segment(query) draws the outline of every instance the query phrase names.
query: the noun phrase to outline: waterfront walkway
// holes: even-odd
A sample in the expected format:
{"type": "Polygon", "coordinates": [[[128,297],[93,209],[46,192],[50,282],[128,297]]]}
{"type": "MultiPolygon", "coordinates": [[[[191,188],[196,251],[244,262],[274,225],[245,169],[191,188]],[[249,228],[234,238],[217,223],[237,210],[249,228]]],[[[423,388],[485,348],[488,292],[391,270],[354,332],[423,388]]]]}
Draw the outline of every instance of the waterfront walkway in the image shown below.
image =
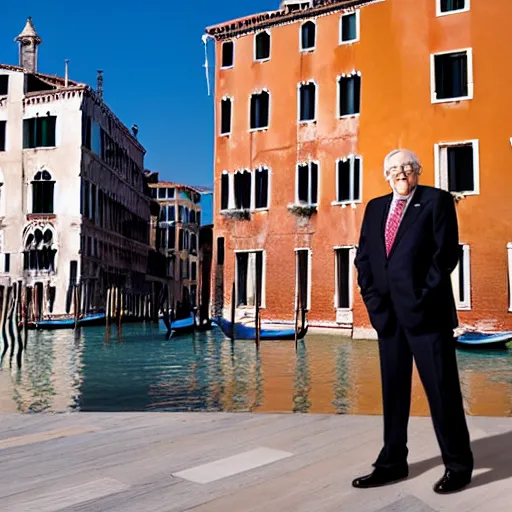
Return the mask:
{"type": "Polygon", "coordinates": [[[92,511],[146,512],[183,511],[236,512],[240,511],[289,512],[345,511],[350,512],[511,511],[512,504],[512,418],[469,418],[477,469],[472,484],[466,491],[450,496],[437,496],[431,486],[444,472],[429,418],[412,418],[410,426],[410,479],[385,488],[362,491],[351,488],[351,479],[367,471],[381,444],[381,418],[362,416],[220,413],[76,413],[72,414],[0,415],[0,510],[8,512],[92,511]]]}

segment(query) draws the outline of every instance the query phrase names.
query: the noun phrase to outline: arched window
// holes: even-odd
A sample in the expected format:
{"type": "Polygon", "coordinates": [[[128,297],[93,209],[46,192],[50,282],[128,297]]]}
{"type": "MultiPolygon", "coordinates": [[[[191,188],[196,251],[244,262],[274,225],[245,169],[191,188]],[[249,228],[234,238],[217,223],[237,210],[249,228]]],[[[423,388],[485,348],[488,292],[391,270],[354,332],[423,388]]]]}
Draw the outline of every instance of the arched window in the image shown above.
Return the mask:
{"type": "Polygon", "coordinates": [[[49,228],[37,228],[30,230],[26,235],[24,246],[24,270],[38,270],[55,271],[55,256],[57,251],[54,236],[53,230],[49,228]]]}
{"type": "Polygon", "coordinates": [[[54,213],[54,187],[55,183],[52,179],[51,175],[47,170],[37,171],[32,182],[32,213],[45,214],[49,214],[54,213]]]}

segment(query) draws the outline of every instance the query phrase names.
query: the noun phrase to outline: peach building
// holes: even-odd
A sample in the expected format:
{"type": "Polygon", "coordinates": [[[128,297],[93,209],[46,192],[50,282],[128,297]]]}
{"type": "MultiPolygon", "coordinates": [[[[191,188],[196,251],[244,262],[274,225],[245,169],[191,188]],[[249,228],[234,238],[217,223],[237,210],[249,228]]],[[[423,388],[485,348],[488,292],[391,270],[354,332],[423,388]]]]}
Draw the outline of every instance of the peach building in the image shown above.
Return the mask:
{"type": "Polygon", "coordinates": [[[262,320],[292,322],[297,288],[305,289],[311,325],[337,328],[355,336],[372,336],[367,315],[357,290],[353,260],[365,205],[370,199],[388,192],[382,169],[384,155],[400,146],[415,150],[423,164],[422,183],[451,191],[456,202],[460,227],[460,263],[453,275],[454,291],[461,323],[492,329],[512,329],[512,226],[511,176],[512,160],[512,121],[506,113],[512,109],[512,74],[504,64],[512,59],[512,35],[507,24],[512,15],[512,1],[481,2],[473,0],[316,0],[281,2],[280,9],[208,27],[207,35],[215,40],[215,210],[214,313],[227,313],[235,299],[239,316],[253,314],[257,268],[261,271],[262,320]]]}

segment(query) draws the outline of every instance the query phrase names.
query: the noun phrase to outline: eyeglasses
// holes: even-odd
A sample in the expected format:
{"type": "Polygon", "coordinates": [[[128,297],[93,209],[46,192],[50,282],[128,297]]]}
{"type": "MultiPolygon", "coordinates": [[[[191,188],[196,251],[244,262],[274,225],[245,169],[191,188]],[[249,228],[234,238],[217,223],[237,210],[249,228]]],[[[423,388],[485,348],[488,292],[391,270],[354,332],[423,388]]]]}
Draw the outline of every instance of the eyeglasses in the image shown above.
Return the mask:
{"type": "Polygon", "coordinates": [[[408,177],[416,172],[415,171],[414,167],[410,164],[404,164],[402,165],[394,166],[388,169],[387,172],[388,175],[394,178],[398,177],[398,176],[403,173],[406,177],[408,177]]]}

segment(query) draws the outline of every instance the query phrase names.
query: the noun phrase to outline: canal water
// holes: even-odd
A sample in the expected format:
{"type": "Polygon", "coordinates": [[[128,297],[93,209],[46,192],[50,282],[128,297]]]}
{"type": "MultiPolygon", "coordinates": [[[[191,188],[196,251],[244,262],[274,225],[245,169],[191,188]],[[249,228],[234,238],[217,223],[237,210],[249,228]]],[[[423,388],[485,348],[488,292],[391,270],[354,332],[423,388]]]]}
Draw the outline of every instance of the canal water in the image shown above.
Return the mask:
{"type": "MultiPolygon", "coordinates": [[[[308,335],[295,351],[294,341],[262,342],[259,352],[251,341],[237,341],[233,344],[217,330],[166,340],[163,332],[154,326],[125,325],[120,333],[114,326],[108,335],[102,327],[85,328],[75,334],[71,331],[31,332],[21,369],[6,356],[0,369],[0,412],[137,411],[235,411],[364,414],[378,414],[382,413],[378,350],[376,341],[354,341],[333,335],[308,335]]],[[[512,416],[512,349],[501,351],[458,351],[458,358],[466,410],[471,415],[512,416]]],[[[415,372],[413,387],[412,415],[428,415],[428,408],[422,387],[415,372]]]]}

